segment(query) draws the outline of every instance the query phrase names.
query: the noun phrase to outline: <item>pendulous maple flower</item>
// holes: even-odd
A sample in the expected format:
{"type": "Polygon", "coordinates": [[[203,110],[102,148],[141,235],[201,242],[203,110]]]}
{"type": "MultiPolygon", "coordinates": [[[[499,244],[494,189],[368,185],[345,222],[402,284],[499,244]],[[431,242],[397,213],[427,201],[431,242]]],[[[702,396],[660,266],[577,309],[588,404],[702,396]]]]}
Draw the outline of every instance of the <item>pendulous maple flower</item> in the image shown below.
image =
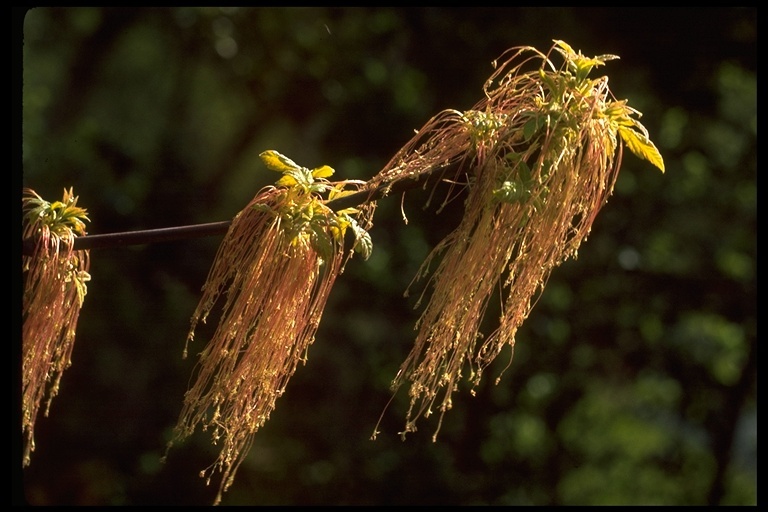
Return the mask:
{"type": "Polygon", "coordinates": [[[194,383],[185,394],[183,407],[173,440],[182,440],[193,433],[197,424],[210,431],[215,444],[223,443],[216,463],[200,473],[209,483],[213,472],[218,469],[223,475],[214,504],[219,504],[251,446],[255,432],[265,424],[299,363],[306,363],[308,348],[313,342],[328,295],[345,262],[344,235],[348,228],[355,232],[355,249],[367,258],[371,249],[370,238],[352,216],[353,210],[334,212],[321,199],[321,192],[339,196],[349,181],[331,185],[325,178],[334,172],[327,165],[310,171],[276,152],[268,150],[260,156],[269,169],[284,173],[276,187],[263,188],[234,219],[219,249],[203,289],[203,296],[193,316],[187,343],[192,342],[197,322],[204,322],[219,299],[224,300],[220,321],[212,338],[199,356],[194,383]]]}
{"type": "MultiPolygon", "coordinates": [[[[467,371],[472,388],[478,384],[484,371],[506,345],[514,348],[516,331],[529,314],[553,269],[570,257],[576,257],[580,244],[587,238],[596,215],[612,193],[622,157],[622,144],[664,171],[662,158],[626,101],[616,101],[610,93],[607,77],[588,79],[589,71],[616,56],[585,57],[560,40],[553,47],[565,60],[559,69],[543,54],[528,46],[506,51],[506,59],[484,85],[485,98],[467,112],[445,111],[432,118],[371,182],[380,187],[450,168],[459,169],[449,181],[453,188],[464,185],[466,192],[463,217],[458,227],[436,246],[423,264],[414,281],[428,275],[430,263],[438,260],[421,297],[430,292],[427,304],[417,324],[416,343],[391,384],[394,391],[410,380],[410,406],[403,435],[416,430],[416,420],[439,410],[440,418],[433,439],[437,437],[444,414],[452,407],[451,397],[467,371]],[[485,337],[479,330],[493,292],[503,295],[498,328],[485,337]]],[[[441,207],[445,207],[456,193],[451,191],[441,207]]]]}
{"type": "Polygon", "coordinates": [[[88,250],[73,250],[75,238],[86,234],[84,221],[88,219],[86,210],[77,206],[77,197],[65,189],[62,201],[47,202],[32,190],[27,188],[23,192],[22,200],[24,216],[23,240],[32,242],[34,247],[30,254],[23,254],[23,269],[24,273],[22,349],[22,428],[25,438],[22,466],[28,466],[35,448],[34,429],[41,403],[47,395],[44,415],[48,416],[52,400],[57,395],[64,370],[70,366],[78,319],[87,291],[86,282],[90,280],[88,250]]]}

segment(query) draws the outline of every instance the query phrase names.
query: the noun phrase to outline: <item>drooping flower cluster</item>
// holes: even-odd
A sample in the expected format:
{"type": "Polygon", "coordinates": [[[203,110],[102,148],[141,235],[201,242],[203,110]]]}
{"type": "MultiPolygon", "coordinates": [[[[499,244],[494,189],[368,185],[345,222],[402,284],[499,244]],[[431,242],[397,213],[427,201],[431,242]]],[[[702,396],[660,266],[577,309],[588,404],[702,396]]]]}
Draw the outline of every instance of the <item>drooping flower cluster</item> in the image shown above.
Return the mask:
{"type": "Polygon", "coordinates": [[[516,331],[526,318],[553,269],[568,258],[577,256],[579,245],[588,235],[596,215],[611,195],[621,160],[621,140],[635,153],[663,169],[662,159],[626,101],[613,100],[605,78],[588,79],[589,71],[616,56],[585,57],[560,40],[553,47],[566,61],[558,69],[547,56],[528,46],[508,51],[507,58],[485,84],[485,98],[467,112],[445,111],[428,122],[373,181],[381,186],[450,168],[456,169],[451,184],[466,183],[464,214],[460,224],[428,256],[415,280],[426,276],[432,260],[440,260],[428,280],[429,300],[418,322],[416,342],[393,382],[393,391],[409,380],[411,403],[402,435],[415,430],[417,418],[431,415],[435,406],[441,414],[436,433],[466,370],[472,387],[478,384],[484,371],[505,346],[514,347],[516,331]],[[491,297],[497,289],[503,294],[498,328],[485,337],[479,330],[491,297]],[[541,65],[525,72],[525,68],[535,60],[541,65]]]}
{"type": "Polygon", "coordinates": [[[41,404],[47,395],[44,416],[48,415],[53,398],[57,395],[64,370],[70,366],[78,319],[87,291],[86,282],[90,280],[89,268],[90,263],[88,250],[74,250],[75,237],[86,234],[84,221],[88,219],[86,210],[77,206],[77,197],[70,191],[64,190],[62,201],[47,202],[31,189],[24,189],[22,201],[24,214],[23,240],[30,243],[32,249],[23,255],[24,287],[23,297],[22,360],[22,428],[25,438],[23,466],[29,465],[34,447],[34,428],[41,404]]]}
{"type": "Polygon", "coordinates": [[[175,431],[175,440],[185,439],[201,424],[203,430],[210,429],[214,444],[223,443],[216,463],[200,474],[209,478],[216,468],[223,473],[215,505],[233,481],[238,468],[249,451],[255,432],[266,422],[300,362],[306,362],[308,348],[313,342],[328,295],[345,262],[344,236],[349,227],[354,233],[356,250],[366,259],[371,250],[370,236],[353,218],[354,210],[332,211],[321,199],[321,192],[337,197],[350,182],[331,184],[325,178],[334,172],[327,165],[311,171],[272,151],[262,153],[262,159],[269,168],[284,173],[276,187],[266,187],[235,217],[220,247],[203,289],[203,296],[193,317],[188,342],[192,340],[198,322],[204,322],[219,299],[224,301],[220,320],[212,338],[199,356],[195,381],[185,395],[183,409],[175,431]]]}

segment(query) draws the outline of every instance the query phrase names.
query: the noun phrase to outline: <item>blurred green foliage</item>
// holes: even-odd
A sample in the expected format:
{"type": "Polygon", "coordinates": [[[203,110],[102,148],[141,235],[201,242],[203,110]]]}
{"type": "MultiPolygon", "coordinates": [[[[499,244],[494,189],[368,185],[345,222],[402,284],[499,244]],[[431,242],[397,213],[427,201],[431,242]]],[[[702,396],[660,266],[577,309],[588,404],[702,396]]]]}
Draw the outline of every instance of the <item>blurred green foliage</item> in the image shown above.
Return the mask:
{"type": "MultiPolygon", "coordinates": [[[[756,504],[756,9],[428,8],[45,8],[32,9],[19,19],[22,93],[22,183],[49,199],[71,186],[90,215],[90,234],[230,220],[273,175],[259,162],[258,153],[271,148],[309,166],[332,165],[338,179],[369,179],[423,123],[443,108],[467,109],[478,100],[494,59],[511,46],[530,45],[545,51],[558,38],[589,55],[609,53],[622,57],[603,68],[615,95],[644,113],[643,122],[665,158],[666,175],[626,152],[617,187],[576,259],[558,268],[518,336],[514,356],[497,386],[493,383],[512,355],[503,353],[475,397],[461,390],[435,444],[430,423],[401,443],[407,397],[399,393],[386,410],[377,442],[368,438],[391,395],[388,386],[409,349],[418,312],[402,294],[428,250],[457,223],[454,214],[423,207],[429,192],[413,191],[404,198],[409,224],[402,223],[399,196],[381,201],[371,233],[375,248],[369,261],[353,260],[335,285],[307,365],[298,369],[222,504],[281,505],[529,504],[540,505],[629,504],[756,504]]],[[[195,359],[180,359],[190,318],[220,239],[212,238],[92,251],[91,281],[80,321],[74,353],[49,417],[37,420],[37,449],[19,484],[22,498],[33,505],[209,505],[215,491],[196,475],[216,458],[206,432],[173,449],[165,465],[158,462],[179,412],[195,359]]],[[[201,351],[212,326],[201,326],[194,351],[201,351]]]]}

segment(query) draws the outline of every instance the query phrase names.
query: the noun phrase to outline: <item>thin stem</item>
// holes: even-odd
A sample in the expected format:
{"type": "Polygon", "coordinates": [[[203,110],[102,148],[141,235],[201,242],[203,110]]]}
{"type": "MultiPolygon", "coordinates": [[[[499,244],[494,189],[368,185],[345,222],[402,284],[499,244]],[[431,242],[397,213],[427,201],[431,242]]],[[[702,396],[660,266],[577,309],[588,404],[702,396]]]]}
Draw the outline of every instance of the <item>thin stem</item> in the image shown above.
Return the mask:
{"type": "MultiPolygon", "coordinates": [[[[225,234],[231,224],[231,220],[218,222],[146,230],[142,230],[75,237],[73,250],[83,250],[103,248],[112,248],[133,245],[142,245],[170,241],[212,236],[225,234]]],[[[371,190],[364,190],[326,202],[337,210],[355,206],[384,197],[392,193],[396,193],[415,188],[421,184],[417,179],[400,180],[393,183],[379,186],[371,190]]],[[[33,254],[34,244],[33,239],[24,239],[23,244],[23,255],[29,255],[33,254]]],[[[431,177],[422,182],[425,187],[430,181],[437,181],[431,177]]],[[[444,172],[432,173],[442,176],[444,172]]]]}

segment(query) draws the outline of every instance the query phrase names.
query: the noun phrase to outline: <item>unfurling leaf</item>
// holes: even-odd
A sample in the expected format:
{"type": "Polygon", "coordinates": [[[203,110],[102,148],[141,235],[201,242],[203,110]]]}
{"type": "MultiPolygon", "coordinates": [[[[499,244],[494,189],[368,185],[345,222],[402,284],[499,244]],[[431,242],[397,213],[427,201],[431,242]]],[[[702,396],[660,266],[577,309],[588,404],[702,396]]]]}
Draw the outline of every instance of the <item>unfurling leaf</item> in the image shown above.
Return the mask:
{"type": "Polygon", "coordinates": [[[358,223],[355,219],[348,214],[340,212],[338,216],[340,231],[342,237],[347,227],[351,227],[355,237],[355,241],[352,249],[359,254],[366,261],[372,253],[372,240],[369,233],[362,227],[358,223]]]}
{"type": "Polygon", "coordinates": [[[364,260],[368,260],[372,253],[372,240],[369,233],[354,223],[352,226],[356,236],[356,240],[354,247],[355,252],[359,253],[364,260]]]}

